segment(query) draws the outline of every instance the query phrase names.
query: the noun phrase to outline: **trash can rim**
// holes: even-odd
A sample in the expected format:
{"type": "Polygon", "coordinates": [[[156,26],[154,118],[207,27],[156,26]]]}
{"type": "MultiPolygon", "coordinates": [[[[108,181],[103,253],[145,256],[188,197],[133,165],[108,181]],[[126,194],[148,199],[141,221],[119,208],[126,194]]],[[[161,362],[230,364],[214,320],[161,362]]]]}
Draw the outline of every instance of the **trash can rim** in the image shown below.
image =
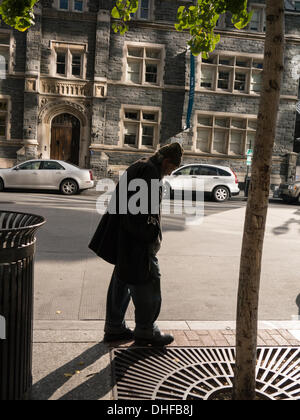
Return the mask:
{"type": "Polygon", "coordinates": [[[43,216],[31,213],[22,212],[20,211],[16,211],[0,210],[0,215],[2,212],[5,213],[18,214],[23,215],[37,217],[41,220],[40,222],[26,226],[15,228],[0,228],[0,233],[9,232],[19,231],[32,229],[33,228],[38,228],[42,226],[46,223],[46,219],[43,216]]]}

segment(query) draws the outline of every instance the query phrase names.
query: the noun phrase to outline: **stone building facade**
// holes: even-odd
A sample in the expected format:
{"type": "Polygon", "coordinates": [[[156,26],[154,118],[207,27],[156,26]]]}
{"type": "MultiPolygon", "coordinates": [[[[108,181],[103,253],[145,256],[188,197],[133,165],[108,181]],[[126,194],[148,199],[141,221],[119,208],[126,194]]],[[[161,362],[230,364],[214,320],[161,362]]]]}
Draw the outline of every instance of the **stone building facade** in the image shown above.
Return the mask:
{"type": "MultiPolygon", "coordinates": [[[[181,141],[185,149],[184,163],[201,162],[231,166],[242,180],[246,172],[246,151],[253,147],[258,109],[263,62],[265,7],[263,0],[248,1],[250,6],[255,11],[249,28],[239,31],[232,27],[229,16],[217,22],[221,41],[208,60],[196,58],[196,84],[190,129],[185,129],[189,95],[190,64],[191,58],[186,46],[189,34],[176,32],[174,24],[178,7],[193,2],[181,0],[141,0],[140,8],[130,25],[130,31],[124,36],[113,33],[110,11],[114,2],[110,0],[41,0],[36,9],[36,24],[24,34],[11,29],[1,22],[0,35],[0,64],[6,64],[0,76],[0,167],[9,167],[17,162],[33,158],[52,158],[65,160],[92,169],[97,177],[113,175],[139,158],[150,154],[162,145],[175,139],[181,141]]],[[[300,63],[300,1],[286,0],[286,41],[285,68],[274,154],[272,184],[277,184],[293,175],[297,155],[293,153],[298,96],[299,70],[295,69],[297,55],[300,63]]]]}

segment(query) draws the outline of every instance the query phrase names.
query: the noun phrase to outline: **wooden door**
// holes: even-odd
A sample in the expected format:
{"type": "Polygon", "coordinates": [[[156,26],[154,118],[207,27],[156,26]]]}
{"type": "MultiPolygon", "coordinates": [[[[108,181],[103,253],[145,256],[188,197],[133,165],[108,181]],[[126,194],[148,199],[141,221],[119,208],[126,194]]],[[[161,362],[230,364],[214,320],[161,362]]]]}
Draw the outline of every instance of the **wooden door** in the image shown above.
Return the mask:
{"type": "Polygon", "coordinates": [[[61,160],[78,165],[79,163],[79,154],[80,132],[80,123],[78,119],[73,116],[69,114],[61,114],[54,119],[52,123],[51,134],[51,149],[50,158],[56,160],[61,160]]]}

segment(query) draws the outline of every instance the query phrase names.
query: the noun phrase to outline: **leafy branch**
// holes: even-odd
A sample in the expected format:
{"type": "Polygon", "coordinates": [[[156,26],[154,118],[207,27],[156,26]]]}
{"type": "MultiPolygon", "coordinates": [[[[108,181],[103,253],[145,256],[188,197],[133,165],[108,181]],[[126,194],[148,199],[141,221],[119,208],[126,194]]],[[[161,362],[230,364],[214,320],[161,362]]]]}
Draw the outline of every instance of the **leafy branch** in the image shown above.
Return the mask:
{"type": "MultiPolygon", "coordinates": [[[[248,25],[254,12],[248,13],[247,8],[247,4],[248,0],[197,0],[197,5],[179,7],[177,14],[177,22],[175,25],[176,31],[181,31],[188,30],[192,38],[188,42],[191,52],[195,55],[203,54],[203,56],[207,58],[209,52],[213,51],[216,45],[220,40],[220,36],[214,33],[219,17],[227,12],[231,12],[232,16],[232,22],[237,29],[241,29],[248,25]]],[[[128,23],[131,19],[133,15],[137,12],[139,4],[139,0],[117,0],[116,5],[112,11],[112,17],[117,20],[113,24],[113,30],[123,35],[128,31],[129,27],[128,23]]]]}
{"type": "Polygon", "coordinates": [[[33,9],[38,0],[3,0],[0,6],[0,13],[4,22],[10,26],[22,32],[26,31],[30,27],[34,24],[34,16],[33,9]]]}
{"type": "Polygon", "coordinates": [[[111,25],[115,33],[119,33],[123,35],[129,30],[128,22],[130,21],[132,17],[138,10],[139,0],[117,0],[116,5],[113,9],[111,14],[113,18],[118,20],[111,25]]]}

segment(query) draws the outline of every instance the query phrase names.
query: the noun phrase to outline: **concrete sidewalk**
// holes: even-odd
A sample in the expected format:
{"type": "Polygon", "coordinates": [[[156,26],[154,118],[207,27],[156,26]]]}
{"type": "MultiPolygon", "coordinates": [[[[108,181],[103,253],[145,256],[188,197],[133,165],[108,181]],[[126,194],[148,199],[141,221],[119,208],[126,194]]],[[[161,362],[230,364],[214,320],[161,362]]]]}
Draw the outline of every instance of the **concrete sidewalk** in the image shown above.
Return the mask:
{"type": "MultiPolygon", "coordinates": [[[[83,232],[88,225],[88,238],[94,230],[98,221],[98,215],[90,210],[86,225],[80,225],[81,218],[75,219],[70,229],[77,225],[79,241],[68,248],[63,240],[59,241],[56,235],[51,235],[51,223],[42,233],[48,237],[39,251],[36,268],[35,322],[34,326],[33,395],[34,400],[112,400],[111,360],[110,347],[102,343],[105,312],[105,300],[112,267],[96,257],[84,247],[85,237],[83,232]]],[[[164,218],[164,242],[159,256],[162,273],[163,305],[159,325],[164,332],[172,331],[175,337],[174,346],[214,347],[235,346],[235,323],[230,321],[235,315],[239,264],[245,208],[228,208],[228,212],[206,216],[201,226],[186,227],[183,218],[171,216],[164,218]],[[178,300],[180,290],[180,306],[178,300]]],[[[300,299],[298,262],[299,258],[300,212],[299,207],[270,208],[265,241],[260,303],[258,345],[264,346],[300,346],[300,299]]],[[[128,323],[133,328],[134,311],[131,304],[127,315],[128,323]]],[[[131,346],[132,342],[124,345],[131,346]]]]}
{"type": "MultiPolygon", "coordinates": [[[[33,383],[33,391],[32,396],[33,400],[112,400],[112,380],[110,347],[102,342],[104,321],[36,321],[34,327],[33,383]]],[[[164,332],[171,332],[176,339],[172,346],[187,347],[222,347],[235,345],[235,323],[228,321],[213,322],[183,321],[161,321],[157,323],[164,332]]],[[[300,321],[263,321],[259,323],[258,346],[300,346],[300,321]]],[[[116,346],[132,346],[134,343],[116,343],[116,346]]],[[[134,323],[129,321],[129,326],[133,327],[134,323]]]]}
{"type": "MultiPolygon", "coordinates": [[[[201,226],[186,226],[184,217],[173,215],[163,217],[164,237],[159,257],[162,279],[163,305],[160,320],[198,320],[213,321],[234,319],[235,315],[243,225],[245,214],[245,208],[232,209],[229,204],[227,211],[205,217],[201,226]],[[178,290],[182,299],[178,306],[178,290]]],[[[35,320],[103,320],[105,316],[106,295],[113,267],[97,257],[86,247],[99,221],[99,216],[94,209],[88,212],[75,211],[69,219],[65,219],[71,212],[69,207],[61,218],[57,218],[57,208],[47,210],[48,222],[40,232],[35,270],[35,320]]],[[[298,207],[270,208],[264,251],[260,298],[259,319],[268,320],[294,319],[300,312],[299,268],[297,263],[299,259],[300,216],[298,207]]],[[[132,304],[129,309],[128,319],[135,319],[132,304]]]]}

